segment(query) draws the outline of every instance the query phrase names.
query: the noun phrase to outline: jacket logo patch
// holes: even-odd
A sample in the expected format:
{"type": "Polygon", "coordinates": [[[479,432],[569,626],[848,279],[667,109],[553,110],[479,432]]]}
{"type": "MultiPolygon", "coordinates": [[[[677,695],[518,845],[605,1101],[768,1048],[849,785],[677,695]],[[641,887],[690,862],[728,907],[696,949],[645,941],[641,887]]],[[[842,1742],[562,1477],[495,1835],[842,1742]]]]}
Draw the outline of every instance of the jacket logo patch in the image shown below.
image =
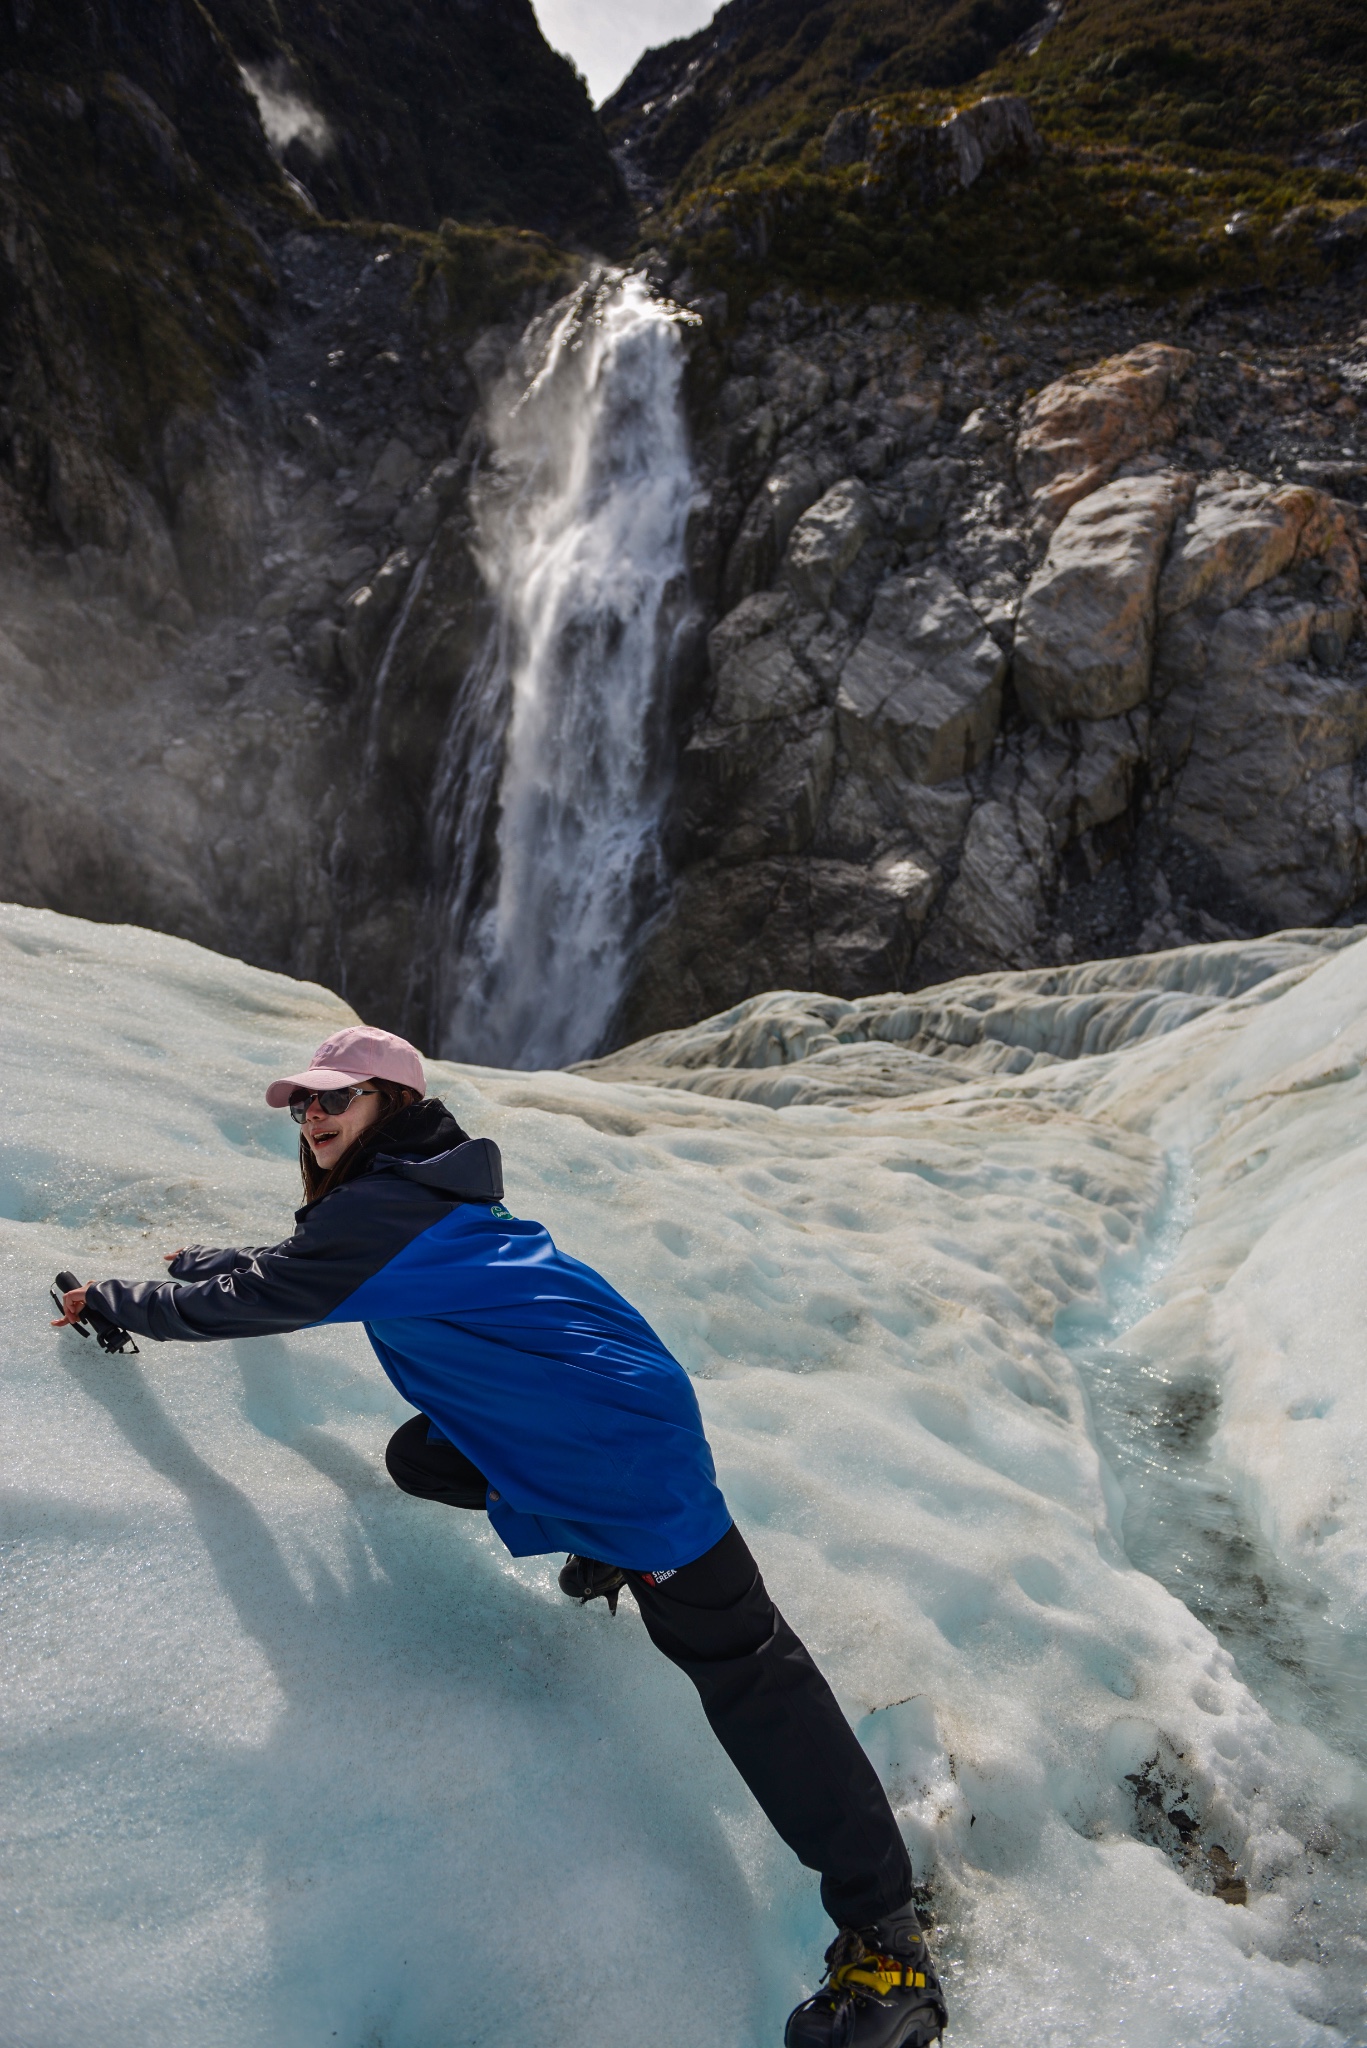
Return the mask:
{"type": "Polygon", "coordinates": [[[491,1216],[497,1220],[516,1220],[502,1203],[493,1203],[490,1209],[491,1216]]]}

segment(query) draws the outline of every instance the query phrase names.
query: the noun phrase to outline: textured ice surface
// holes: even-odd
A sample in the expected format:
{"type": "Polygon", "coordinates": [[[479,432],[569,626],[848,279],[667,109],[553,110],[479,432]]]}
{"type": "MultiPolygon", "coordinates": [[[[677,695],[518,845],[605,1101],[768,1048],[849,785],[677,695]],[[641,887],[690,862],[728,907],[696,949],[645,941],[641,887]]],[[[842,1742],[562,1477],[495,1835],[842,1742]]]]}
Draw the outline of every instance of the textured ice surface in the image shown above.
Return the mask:
{"type": "MultiPolygon", "coordinates": [[[[937,1914],[957,2042],[977,2048],[1292,2044],[1363,2038],[1363,1794],[1352,1730],[1367,1543],[1367,1376],[1362,1373],[1367,950],[1337,932],[977,983],[859,1006],[780,994],[579,1075],[432,1070],[464,1124],[503,1146],[511,1208],[537,1216],[641,1305],[695,1375],[724,1487],[780,1602],[818,1656],[886,1778],[937,1914]],[[1343,1641],[1315,1696],[1284,1657],[1276,1697],[1170,1589],[1215,1546],[1198,1609],[1239,1608],[1230,1641],[1343,1641]],[[1212,1895],[1233,1877],[1250,1883],[1247,1909],[1212,1895]]],[[[399,1496],[383,1474],[382,1443],[405,1411],[354,1329],[109,1360],[45,1325],[51,1273],[149,1275],[184,1240],[263,1242],[289,1227],[293,1131],[260,1094],[348,1013],[332,996],[153,935],[13,908],[0,912],[5,1632],[2,2035],[19,2046],[342,2048],[765,2048],[814,1976],[827,1935],[811,1879],[772,1838],[705,1728],[688,1684],[653,1652],[628,1601],[616,1621],[563,1601],[549,1560],[509,1560],[481,1520],[399,1496]]]]}

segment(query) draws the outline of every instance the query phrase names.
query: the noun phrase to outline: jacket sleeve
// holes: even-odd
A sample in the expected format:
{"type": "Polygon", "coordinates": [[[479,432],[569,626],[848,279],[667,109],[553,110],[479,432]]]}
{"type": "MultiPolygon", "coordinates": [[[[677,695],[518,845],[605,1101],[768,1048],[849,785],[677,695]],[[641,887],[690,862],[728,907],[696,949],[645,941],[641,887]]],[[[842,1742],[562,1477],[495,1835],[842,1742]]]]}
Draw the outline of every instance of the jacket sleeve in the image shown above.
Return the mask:
{"type": "Polygon", "coordinates": [[[110,1278],[90,1288],[88,1298],[116,1323],[138,1336],[154,1340],[201,1341],[288,1333],[320,1323],[398,1249],[383,1189],[358,1181],[299,1212],[295,1234],[274,1247],[210,1254],[214,1262],[207,1273],[198,1264],[187,1284],[166,1280],[130,1283],[110,1278]]]}
{"type": "Polygon", "coordinates": [[[168,1267],[169,1276],[176,1281],[200,1280],[223,1273],[246,1269],[255,1261],[270,1251],[272,1247],[214,1249],[200,1246],[189,1246],[182,1249],[168,1267]]]}

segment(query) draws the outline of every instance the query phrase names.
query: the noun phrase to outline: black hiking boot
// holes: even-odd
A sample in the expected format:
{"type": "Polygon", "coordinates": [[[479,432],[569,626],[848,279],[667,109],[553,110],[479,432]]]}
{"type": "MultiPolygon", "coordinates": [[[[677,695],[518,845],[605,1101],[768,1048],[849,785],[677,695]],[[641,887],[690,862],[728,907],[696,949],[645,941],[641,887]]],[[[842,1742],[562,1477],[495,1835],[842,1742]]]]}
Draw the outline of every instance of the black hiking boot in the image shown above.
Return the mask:
{"type": "Polygon", "coordinates": [[[794,2010],[785,2027],[784,2048],[925,2048],[938,2041],[947,2022],[947,2010],[915,1907],[911,1903],[864,1930],[841,1930],[827,1952],[824,1986],[794,2010]]]}
{"type": "Polygon", "coordinates": [[[558,1577],[559,1589],[568,1596],[578,1599],[582,1605],[601,1596],[606,1600],[610,1614],[616,1616],[619,1592],[626,1583],[626,1573],[619,1567],[570,1554],[558,1577]]]}

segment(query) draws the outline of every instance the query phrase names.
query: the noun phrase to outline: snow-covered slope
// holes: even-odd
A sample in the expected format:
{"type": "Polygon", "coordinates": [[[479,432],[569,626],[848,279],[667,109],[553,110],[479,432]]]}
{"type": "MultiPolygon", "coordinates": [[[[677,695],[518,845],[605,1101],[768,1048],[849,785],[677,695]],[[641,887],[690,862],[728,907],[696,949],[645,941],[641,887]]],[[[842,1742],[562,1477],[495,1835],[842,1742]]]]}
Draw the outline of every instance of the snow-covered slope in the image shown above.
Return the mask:
{"type": "MultiPolygon", "coordinates": [[[[1362,1609],[1367,1570],[1367,1379],[1360,1366],[1367,1217],[1367,947],[1315,933],[852,1005],[781,995],[576,1075],[433,1069],[463,1123],[504,1147],[510,1207],[539,1216],[642,1306],[693,1372],[736,1518],[886,1775],[939,1919],[957,2042],[1265,2047],[1363,2037],[1362,1609]],[[1195,1608],[1244,1595],[1240,1664],[1170,1588],[1211,1553],[1195,1608]],[[1247,1879],[1247,1909],[1213,1895],[1247,1879]]],[[[291,1125],[261,1104],[263,1085],[347,1014],[334,997],[155,935],[12,908],[0,913],[0,1241],[4,1284],[5,1872],[0,2001],[15,2048],[341,2043],[343,2048],[766,2048],[828,1938],[811,1880],[772,1839],[707,1732],[688,1684],[653,1653],[633,1612],[577,1611],[554,1590],[554,1560],[508,1560],[482,1522],[398,1495],[382,1472],[383,1439],[404,1413],[355,1329],[110,1360],[46,1325],[45,1289],[56,1268],[141,1275],[186,1239],[258,1242],[284,1232],[295,1198],[291,1125]]]]}

